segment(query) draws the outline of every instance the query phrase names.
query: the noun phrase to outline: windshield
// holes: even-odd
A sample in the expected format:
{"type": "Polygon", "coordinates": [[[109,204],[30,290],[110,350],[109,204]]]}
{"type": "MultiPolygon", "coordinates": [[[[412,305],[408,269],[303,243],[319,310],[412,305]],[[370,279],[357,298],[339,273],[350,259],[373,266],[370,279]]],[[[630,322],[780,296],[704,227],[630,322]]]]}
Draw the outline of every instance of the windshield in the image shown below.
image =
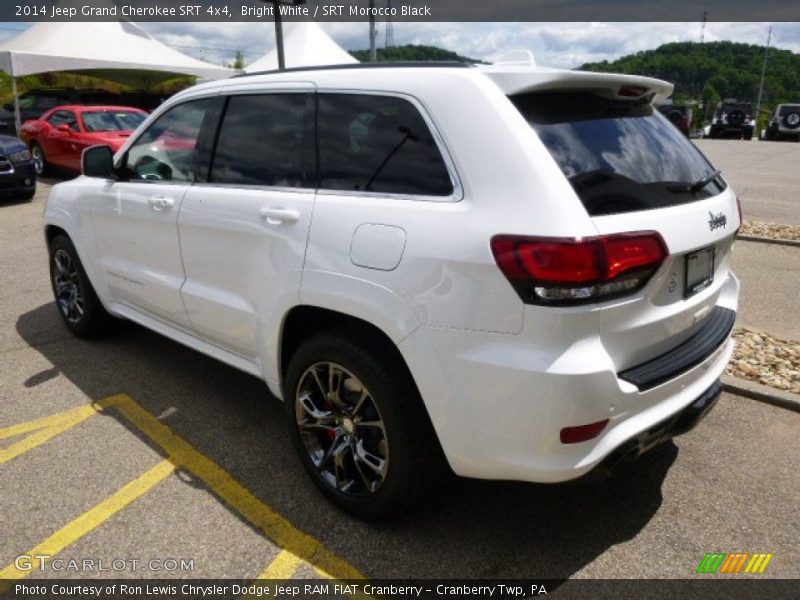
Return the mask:
{"type": "Polygon", "coordinates": [[[95,112],[84,112],[83,117],[84,125],[87,132],[114,131],[121,131],[134,130],[144,121],[147,115],[137,111],[97,111],[95,112]]]}
{"type": "Polygon", "coordinates": [[[595,216],[653,209],[690,202],[718,194],[725,188],[725,183],[718,176],[703,186],[693,185],[714,171],[707,159],[662,115],[647,102],[609,100],[589,93],[540,93],[515,96],[510,98],[534,129],[576,191],[588,213],[595,216]]]}

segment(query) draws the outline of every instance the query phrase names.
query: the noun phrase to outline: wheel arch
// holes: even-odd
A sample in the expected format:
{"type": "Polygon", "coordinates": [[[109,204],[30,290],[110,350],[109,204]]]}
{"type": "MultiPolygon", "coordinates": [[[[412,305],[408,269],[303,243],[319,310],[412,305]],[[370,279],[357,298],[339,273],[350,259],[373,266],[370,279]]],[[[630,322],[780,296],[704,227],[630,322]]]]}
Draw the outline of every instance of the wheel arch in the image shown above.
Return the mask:
{"type": "Polygon", "coordinates": [[[382,346],[391,353],[413,381],[413,376],[402,354],[390,335],[377,326],[364,319],[342,312],[312,305],[302,304],[291,308],[284,317],[280,333],[278,360],[278,372],[282,386],[291,358],[303,342],[319,334],[338,329],[351,331],[354,337],[369,338],[373,342],[382,346]]]}

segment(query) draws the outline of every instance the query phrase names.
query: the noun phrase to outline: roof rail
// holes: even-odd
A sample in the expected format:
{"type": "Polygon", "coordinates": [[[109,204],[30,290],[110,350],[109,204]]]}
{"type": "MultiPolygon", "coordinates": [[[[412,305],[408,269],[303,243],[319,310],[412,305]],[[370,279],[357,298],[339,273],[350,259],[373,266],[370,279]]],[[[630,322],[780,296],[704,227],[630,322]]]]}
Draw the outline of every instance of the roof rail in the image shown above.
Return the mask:
{"type": "Polygon", "coordinates": [[[287,68],[282,70],[272,70],[238,74],[232,77],[237,78],[271,74],[315,71],[371,69],[392,68],[470,68],[474,66],[472,63],[468,63],[456,61],[398,61],[396,62],[360,63],[348,64],[311,66],[287,68]]]}

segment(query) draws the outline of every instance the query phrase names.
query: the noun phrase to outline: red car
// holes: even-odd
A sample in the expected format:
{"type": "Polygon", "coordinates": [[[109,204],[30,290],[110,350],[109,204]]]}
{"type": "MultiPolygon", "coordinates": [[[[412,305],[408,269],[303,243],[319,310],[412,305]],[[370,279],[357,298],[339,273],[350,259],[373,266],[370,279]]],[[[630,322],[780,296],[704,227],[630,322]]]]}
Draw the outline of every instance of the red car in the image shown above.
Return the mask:
{"type": "Polygon", "coordinates": [[[20,136],[30,149],[38,175],[44,175],[50,167],[80,173],[82,152],[85,148],[96,145],[109,145],[114,152],[119,149],[130,135],[147,117],[148,113],[137,108],[120,106],[88,106],[67,105],[53,108],[38,119],[26,121],[22,127],[20,136]]]}

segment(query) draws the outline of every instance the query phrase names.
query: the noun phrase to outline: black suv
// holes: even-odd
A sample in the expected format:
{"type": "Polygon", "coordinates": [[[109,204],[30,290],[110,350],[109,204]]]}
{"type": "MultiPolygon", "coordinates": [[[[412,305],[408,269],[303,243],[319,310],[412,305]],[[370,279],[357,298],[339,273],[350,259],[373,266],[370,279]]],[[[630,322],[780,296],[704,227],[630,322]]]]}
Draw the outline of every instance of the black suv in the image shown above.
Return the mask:
{"type": "Polygon", "coordinates": [[[689,106],[670,104],[664,104],[657,107],[660,112],[670,120],[685,136],[689,138],[693,115],[693,110],[689,106]]]}
{"type": "Polygon", "coordinates": [[[730,138],[748,140],[752,139],[755,124],[752,104],[731,99],[726,99],[718,105],[711,123],[708,138],[730,138]]]}
{"type": "Polygon", "coordinates": [[[788,138],[800,141],[800,104],[780,104],[775,109],[772,115],[764,137],[768,140],[775,140],[788,138]]]}

